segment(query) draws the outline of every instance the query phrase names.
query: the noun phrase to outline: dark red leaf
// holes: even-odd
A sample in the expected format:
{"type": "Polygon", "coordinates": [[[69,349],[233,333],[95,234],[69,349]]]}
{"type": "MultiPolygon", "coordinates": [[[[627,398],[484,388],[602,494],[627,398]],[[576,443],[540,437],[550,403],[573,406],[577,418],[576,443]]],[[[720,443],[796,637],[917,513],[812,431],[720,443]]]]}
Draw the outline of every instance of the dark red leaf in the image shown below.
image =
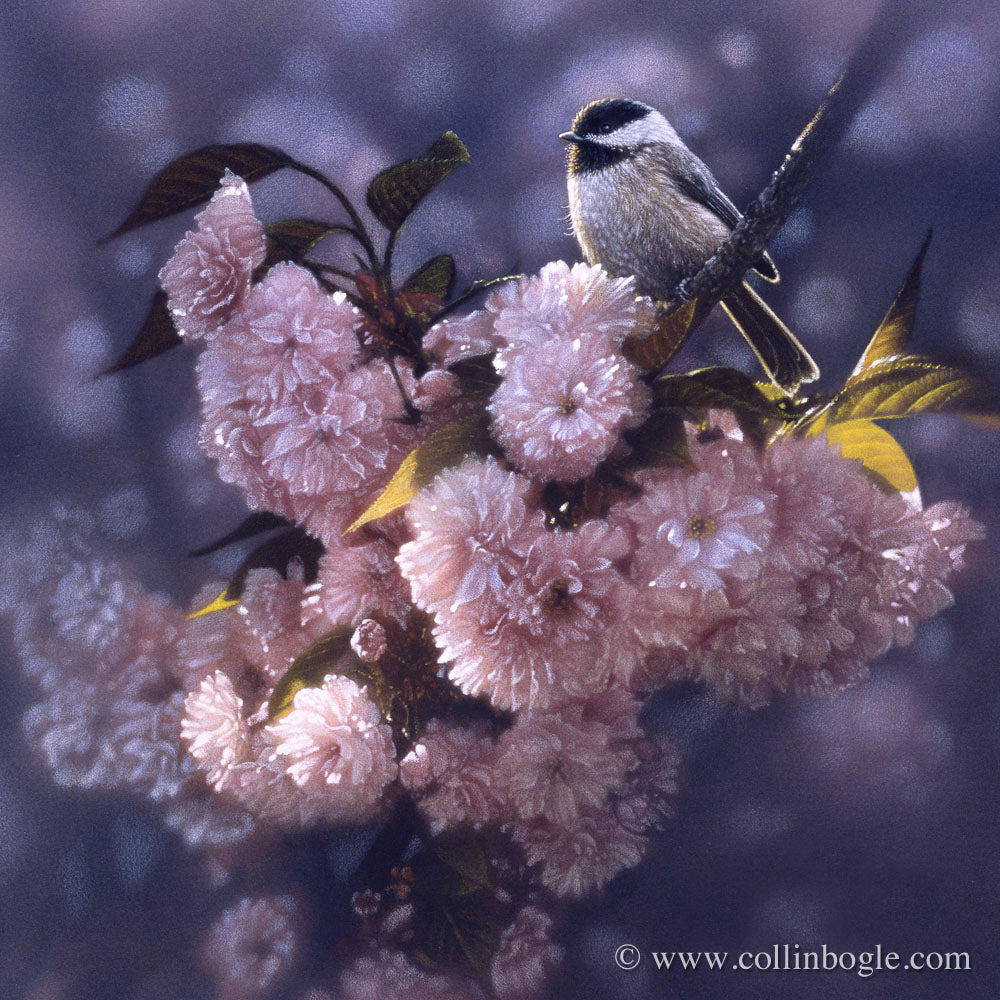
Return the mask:
{"type": "Polygon", "coordinates": [[[207,146],[174,160],[156,175],[132,211],[123,223],[101,241],[109,240],[146,224],[169,216],[207,201],[215,191],[227,167],[249,183],[260,179],[282,168],[293,165],[295,161],[281,150],[256,144],[207,146]]]}
{"type": "Polygon", "coordinates": [[[326,550],[321,542],[299,527],[294,527],[266,541],[247,556],[241,563],[223,594],[226,600],[237,600],[242,595],[249,573],[255,568],[268,568],[275,569],[287,578],[291,565],[297,561],[302,564],[306,583],[312,582],[317,578],[319,561],[326,550]]]}
{"type": "Polygon", "coordinates": [[[265,260],[255,273],[255,279],[275,264],[284,261],[300,262],[304,256],[324,238],[336,232],[353,232],[349,227],[311,219],[298,218],[275,222],[266,227],[267,247],[265,260]]]}
{"type": "Polygon", "coordinates": [[[281,527],[293,527],[293,523],[286,518],[269,511],[260,511],[249,515],[241,524],[221,538],[188,554],[191,557],[198,557],[210,554],[228,546],[255,536],[262,533],[281,527]]]}
{"type": "Polygon", "coordinates": [[[161,290],[155,294],[140,332],[126,351],[112,366],[100,373],[111,374],[131,367],[165,352],[182,343],[182,339],[175,326],[167,308],[167,294],[161,290]]]}

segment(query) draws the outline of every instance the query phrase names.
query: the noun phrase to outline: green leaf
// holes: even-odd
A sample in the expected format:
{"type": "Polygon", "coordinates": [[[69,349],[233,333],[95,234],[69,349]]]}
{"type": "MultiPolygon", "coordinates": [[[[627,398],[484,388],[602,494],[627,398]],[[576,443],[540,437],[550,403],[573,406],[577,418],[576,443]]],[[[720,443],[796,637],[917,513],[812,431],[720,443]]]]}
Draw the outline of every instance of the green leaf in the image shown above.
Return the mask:
{"type": "Polygon", "coordinates": [[[732,411],[747,438],[759,446],[764,444],[774,426],[780,424],[784,418],[778,404],[762,392],[755,381],[737,370],[725,367],[714,367],[694,371],[686,374],[660,376],[653,384],[657,407],[675,411],[694,421],[701,420],[709,409],[724,409],[732,411]]]}
{"type": "Polygon", "coordinates": [[[489,418],[487,413],[476,413],[453,421],[436,431],[407,455],[385,488],[374,501],[344,533],[349,533],[406,505],[420,489],[427,485],[443,470],[459,464],[470,454],[484,454],[496,448],[489,435],[489,418]]]}
{"type": "Polygon", "coordinates": [[[379,173],[370,183],[366,198],[368,206],[377,219],[391,232],[396,232],[425,196],[461,164],[469,162],[470,157],[464,144],[454,132],[447,131],[437,139],[424,155],[393,166],[379,173]]]}
{"type": "Polygon", "coordinates": [[[834,399],[826,415],[828,424],[857,419],[876,419],[901,418],[923,413],[948,413],[966,415],[996,414],[1000,409],[996,393],[986,382],[951,366],[939,363],[928,357],[907,355],[880,362],[851,380],[834,399]]]}
{"type": "Polygon", "coordinates": [[[626,358],[647,373],[659,371],[678,350],[696,320],[700,316],[697,300],[690,300],[669,311],[663,308],[657,310],[656,319],[652,329],[646,336],[632,336],[625,341],[623,352],[626,358]]]}
{"type": "Polygon", "coordinates": [[[128,348],[114,364],[99,374],[111,374],[134,366],[159,355],[181,344],[183,339],[177,330],[167,307],[167,294],[160,289],[154,296],[140,331],[128,348]]]}
{"type": "Polygon", "coordinates": [[[501,284],[524,277],[523,273],[514,273],[490,279],[477,279],[467,288],[443,308],[431,317],[428,327],[447,316],[456,311],[468,301],[479,294],[501,284]]]}
{"type": "Polygon", "coordinates": [[[214,193],[227,168],[250,183],[285,167],[293,165],[295,161],[281,150],[256,144],[208,145],[174,160],[155,176],[135,207],[122,224],[101,241],[104,242],[149,223],[169,216],[207,201],[214,193]]]}
{"type": "Polygon", "coordinates": [[[920,290],[922,266],[932,238],[932,231],[928,231],[923,243],[911,267],[903,284],[847,381],[848,385],[862,375],[867,369],[888,359],[904,354],[914,325],[920,290]]]}
{"type": "Polygon", "coordinates": [[[488,979],[490,963],[503,931],[513,917],[514,906],[495,891],[490,883],[488,861],[482,849],[472,838],[458,834],[436,838],[428,849],[413,860],[416,910],[414,952],[417,961],[428,967],[445,969],[466,968],[484,981],[488,979]]]}
{"type": "Polygon", "coordinates": [[[451,294],[455,278],[455,264],[452,256],[444,254],[434,257],[424,263],[407,278],[400,289],[401,293],[419,292],[429,294],[446,301],[451,294]]]}
{"type": "Polygon", "coordinates": [[[319,686],[326,675],[333,673],[336,666],[351,650],[350,642],[354,629],[349,625],[339,627],[328,633],[297,656],[276,685],[268,703],[268,719],[274,719],[291,708],[296,693],[304,688],[319,686]]]}

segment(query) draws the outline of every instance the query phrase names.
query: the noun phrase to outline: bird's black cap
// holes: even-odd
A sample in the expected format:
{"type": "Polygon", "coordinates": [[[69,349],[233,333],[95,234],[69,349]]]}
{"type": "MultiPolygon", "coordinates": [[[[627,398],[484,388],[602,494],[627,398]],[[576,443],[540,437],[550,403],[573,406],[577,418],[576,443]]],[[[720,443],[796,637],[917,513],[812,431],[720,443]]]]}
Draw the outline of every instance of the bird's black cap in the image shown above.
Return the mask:
{"type": "Polygon", "coordinates": [[[641,119],[650,113],[651,108],[643,103],[627,98],[606,98],[591,102],[576,115],[572,129],[573,133],[582,138],[599,134],[607,134],[631,122],[641,119]]]}

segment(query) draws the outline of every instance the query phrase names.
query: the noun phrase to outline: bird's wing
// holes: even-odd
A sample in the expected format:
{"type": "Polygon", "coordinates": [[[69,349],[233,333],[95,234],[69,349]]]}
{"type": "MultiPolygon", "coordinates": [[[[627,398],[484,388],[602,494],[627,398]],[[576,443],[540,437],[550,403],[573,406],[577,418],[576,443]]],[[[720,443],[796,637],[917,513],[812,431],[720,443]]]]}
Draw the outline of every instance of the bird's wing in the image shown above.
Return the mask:
{"type": "Polygon", "coordinates": [[[691,198],[709,208],[730,228],[734,228],[740,222],[742,215],[733,203],[721,189],[712,174],[704,164],[693,158],[674,170],[674,179],[679,188],[691,198]]]}
{"type": "MultiPolygon", "coordinates": [[[[720,218],[731,230],[742,220],[742,214],[722,190],[708,168],[699,160],[693,157],[674,168],[673,175],[674,181],[683,192],[696,201],[706,206],[720,218]]],[[[768,281],[775,282],[779,280],[778,270],[766,252],[754,263],[754,269],[768,281]]]]}

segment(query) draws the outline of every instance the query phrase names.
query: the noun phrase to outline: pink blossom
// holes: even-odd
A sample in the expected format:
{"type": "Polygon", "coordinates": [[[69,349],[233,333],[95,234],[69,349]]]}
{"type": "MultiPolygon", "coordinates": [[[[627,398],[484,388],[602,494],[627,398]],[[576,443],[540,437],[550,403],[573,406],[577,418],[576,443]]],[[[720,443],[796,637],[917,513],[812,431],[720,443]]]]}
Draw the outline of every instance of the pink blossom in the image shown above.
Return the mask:
{"type": "Polygon", "coordinates": [[[41,755],[58,785],[86,788],[127,789],[162,802],[180,793],[187,781],[177,737],[183,697],[172,670],[183,615],[160,598],[145,592],[123,567],[94,553],[96,534],[93,522],[81,513],[57,508],[52,514],[10,534],[18,536],[3,569],[2,600],[13,621],[11,636],[15,649],[43,690],[41,699],[27,709],[21,722],[28,744],[41,755]]]}
{"type": "Polygon", "coordinates": [[[620,514],[634,526],[638,543],[633,569],[638,582],[652,587],[709,590],[721,588],[727,580],[756,578],[763,564],[763,555],[773,532],[773,495],[763,486],[755,465],[745,459],[750,445],[729,441],[724,448],[705,453],[703,467],[695,471],[678,467],[656,468],[640,472],[635,478],[644,495],[621,506],[620,514]]]}
{"type": "MultiPolygon", "coordinates": [[[[462,384],[457,376],[447,371],[439,369],[432,369],[417,379],[412,379],[412,390],[408,393],[411,400],[418,410],[429,413],[442,410],[458,402],[462,392],[462,384]]],[[[404,387],[411,379],[403,378],[404,387]]],[[[409,370],[403,369],[408,374],[409,370]]]]}
{"type": "Polygon", "coordinates": [[[490,354],[504,344],[494,330],[495,316],[493,312],[486,310],[479,310],[460,317],[447,317],[430,328],[423,338],[422,349],[435,362],[444,366],[449,366],[466,358],[477,357],[490,354]]]}
{"type": "Polygon", "coordinates": [[[403,785],[417,796],[418,806],[428,822],[431,831],[436,834],[446,829],[468,825],[475,829],[498,820],[504,803],[496,782],[494,768],[495,746],[484,725],[460,727],[432,719],[418,741],[400,764],[400,778],[403,785]]]}
{"type": "Polygon", "coordinates": [[[570,340],[578,338],[585,342],[599,344],[598,351],[616,352],[629,335],[646,333],[652,325],[655,310],[650,300],[636,297],[634,278],[611,278],[599,267],[578,263],[570,267],[561,260],[544,266],[537,277],[528,277],[504,285],[487,299],[486,309],[495,315],[495,332],[508,346],[534,348],[553,338],[570,340]]]}
{"type": "Polygon", "coordinates": [[[602,809],[589,809],[582,813],[576,823],[569,827],[543,820],[514,825],[513,830],[514,838],[522,846],[528,864],[534,868],[541,885],[557,897],[578,899],[600,889],[622,871],[638,864],[643,858],[647,845],[646,839],[626,830],[617,820],[609,805],[602,809]]]}
{"type": "MultiPolygon", "coordinates": [[[[257,823],[250,813],[234,805],[205,785],[203,780],[192,780],[186,783],[182,793],[164,802],[163,817],[166,826],[177,833],[191,847],[214,852],[223,851],[243,842],[257,829],[257,823]]],[[[199,778],[203,778],[203,771],[195,772],[199,778]]],[[[194,769],[193,758],[185,758],[190,761],[194,769]]]]}
{"type": "Polygon", "coordinates": [[[616,565],[630,551],[626,534],[606,522],[592,521],[571,532],[542,532],[519,565],[509,559],[510,581],[500,592],[492,589],[471,601],[437,611],[434,631],[451,679],[467,694],[485,693],[499,708],[542,708],[570,697],[585,697],[603,689],[612,673],[626,673],[640,652],[627,617],[632,587],[616,565]]]}
{"type": "Polygon", "coordinates": [[[221,796],[249,812],[262,823],[293,830],[329,822],[329,802],[300,788],[275,756],[275,743],[270,727],[258,727],[251,728],[249,750],[246,759],[231,766],[216,789],[221,796]]]}
{"type": "Polygon", "coordinates": [[[342,974],[338,983],[338,1000],[486,1000],[485,994],[473,981],[423,969],[411,962],[402,952],[385,947],[357,959],[342,974]]]}
{"type": "Polygon", "coordinates": [[[63,684],[69,675],[113,684],[119,671],[156,663],[163,672],[170,673],[174,642],[183,624],[183,614],[161,596],[147,592],[120,562],[95,553],[99,537],[94,519],[82,511],[58,507],[24,525],[9,525],[0,541],[8,557],[0,568],[0,611],[9,616],[11,637],[25,671],[46,693],[63,684]]]}
{"type": "Polygon", "coordinates": [[[412,590],[413,600],[424,610],[440,613],[488,596],[502,594],[518,574],[532,543],[545,531],[541,513],[530,512],[526,500],[531,484],[526,478],[506,471],[490,456],[484,460],[468,459],[458,467],[444,471],[411,501],[406,516],[416,538],[402,546],[396,559],[412,590]]]}
{"type": "Polygon", "coordinates": [[[251,507],[269,509],[301,522],[326,542],[339,535],[381,489],[409,451],[450,415],[450,377],[440,373],[447,385],[426,384],[426,403],[436,414],[416,425],[405,423],[403,398],[387,365],[379,359],[360,366],[355,333],[357,314],[341,295],[325,295],[304,269],[290,264],[276,266],[250,294],[198,362],[199,388],[204,402],[200,443],[207,454],[218,461],[221,478],[242,488],[251,507]]]}
{"type": "Polygon", "coordinates": [[[185,716],[181,724],[181,736],[188,741],[190,752],[206,773],[208,782],[214,786],[219,786],[233,765],[243,761],[249,752],[249,727],[243,712],[243,701],[236,695],[229,677],[219,670],[202,681],[200,687],[188,695],[185,701],[185,716]]]}
{"type": "Polygon", "coordinates": [[[986,535],[983,526],[971,518],[968,511],[957,503],[944,500],[921,512],[922,536],[917,543],[894,550],[887,550],[882,554],[896,565],[896,585],[889,597],[891,607],[896,613],[895,641],[900,645],[907,644],[912,640],[916,624],[933,616],[953,603],[953,596],[946,584],[954,573],[963,568],[965,548],[969,542],[983,539],[986,535]]]}
{"type": "Polygon", "coordinates": [[[592,717],[584,717],[582,708],[575,706],[558,714],[532,714],[518,718],[512,728],[503,733],[498,742],[499,755],[494,770],[495,781],[511,805],[514,814],[523,821],[542,817],[555,824],[572,827],[586,810],[604,806],[611,792],[623,789],[625,774],[638,763],[633,753],[618,740],[612,728],[592,717]]]}
{"type": "Polygon", "coordinates": [[[388,644],[385,628],[376,620],[365,618],[359,625],[351,637],[351,647],[360,660],[367,663],[376,663],[384,656],[388,649],[388,644]]]}
{"type": "MultiPolygon", "coordinates": [[[[860,462],[842,458],[838,449],[831,448],[822,434],[814,437],[783,437],[774,442],[763,454],[762,473],[765,485],[776,495],[774,544],[768,560],[772,565],[800,576],[822,569],[830,555],[838,551],[850,537],[863,547],[872,541],[863,528],[869,512],[884,508],[879,494],[860,472],[860,462]]],[[[907,506],[901,498],[887,499],[903,519],[907,514],[907,506]]]]}
{"type": "Polygon", "coordinates": [[[259,666],[262,676],[272,684],[282,676],[296,656],[328,627],[321,614],[308,600],[309,588],[305,583],[304,567],[295,559],[288,568],[287,579],[275,570],[264,568],[251,570],[246,576],[238,604],[233,610],[242,627],[238,634],[240,647],[246,660],[259,666]]]}
{"type": "MultiPolygon", "coordinates": [[[[220,667],[233,683],[235,692],[249,705],[259,704],[299,653],[316,639],[327,624],[308,600],[304,581],[293,572],[289,580],[284,580],[278,572],[270,569],[253,569],[247,575],[238,605],[185,620],[178,646],[177,669],[184,687],[190,690],[220,667]]],[[[225,582],[217,581],[205,585],[192,601],[192,611],[198,611],[209,605],[226,587],[225,582]]]]}
{"type": "Polygon", "coordinates": [[[381,791],[396,773],[387,726],[371,726],[372,712],[377,720],[377,711],[352,681],[330,676],[333,696],[324,688],[299,691],[293,709],[269,726],[250,726],[251,721],[266,717],[266,704],[255,703],[249,713],[226,674],[219,670],[188,696],[182,731],[191,753],[217,793],[266,823],[293,829],[325,823],[341,823],[371,816],[381,791]]]}
{"type": "MultiPolygon", "coordinates": [[[[900,495],[882,492],[863,477],[857,462],[844,459],[822,439],[782,439],[763,452],[762,482],[773,493],[774,531],[758,558],[757,576],[724,571],[725,590],[679,596],[677,587],[654,591],[654,601],[643,604],[639,631],[654,650],[627,680],[638,691],[688,677],[706,680],[720,693],[755,707],[769,703],[776,694],[839,691],[865,678],[869,664],[895,644],[910,642],[916,623],[934,614],[951,600],[945,582],[960,564],[966,542],[979,536],[979,529],[957,505],[944,505],[923,513],[914,510],[900,495]],[[669,602],[665,615],[656,615],[657,597],[669,602]]],[[[729,437],[706,442],[697,460],[704,466],[710,454],[737,453],[729,437]]],[[[635,563],[642,569],[650,564],[642,547],[635,563]]]]}
{"type": "Polygon", "coordinates": [[[330,623],[357,625],[366,617],[380,616],[403,621],[411,608],[409,584],[403,579],[395,560],[397,548],[386,540],[369,538],[360,532],[346,538],[331,538],[320,564],[315,592],[326,618],[330,623]]]}
{"type": "Polygon", "coordinates": [[[219,1000],[251,1000],[268,992],[288,973],[298,954],[300,944],[296,901],[288,895],[252,898],[247,897],[223,912],[212,925],[200,949],[201,962],[211,973],[216,982],[219,1000]]]}
{"type": "Polygon", "coordinates": [[[26,710],[22,723],[26,741],[42,755],[56,784],[64,787],[130,789],[157,801],[168,799],[182,790],[185,778],[176,741],[182,696],[164,684],[162,674],[155,677],[150,691],[132,690],[119,682],[109,685],[68,675],[63,682],[26,710]]]}
{"type": "Polygon", "coordinates": [[[160,281],[168,296],[168,307],[180,334],[191,339],[213,337],[248,291],[252,273],[264,260],[266,249],[263,226],[253,213],[248,187],[243,180],[227,170],[209,204],[196,218],[198,229],[187,233],[160,274],[160,281]]]}
{"type": "Polygon", "coordinates": [[[801,619],[803,604],[792,578],[775,573],[767,577],[766,587],[758,581],[731,581],[724,595],[718,592],[699,595],[693,606],[693,628],[701,635],[690,640],[687,646],[674,645],[652,655],[641,672],[632,678],[636,690],[649,690],[664,683],[689,678],[705,680],[719,693],[757,708],[768,703],[774,690],[784,686],[785,664],[794,663],[802,651],[801,619]]]}
{"type": "Polygon", "coordinates": [[[508,356],[501,353],[503,379],[490,404],[494,432],[508,459],[519,468],[544,481],[573,482],[586,477],[612,452],[623,430],[637,426],[647,416],[650,394],[639,378],[639,371],[621,356],[611,352],[603,339],[568,338],[556,338],[508,356]]]}
{"type": "Polygon", "coordinates": [[[310,795],[327,803],[329,817],[335,821],[355,821],[372,815],[386,785],[395,779],[397,772],[391,729],[382,719],[377,707],[367,695],[367,691],[348,678],[331,675],[326,677],[321,688],[305,688],[296,693],[292,709],[268,727],[275,745],[274,758],[282,758],[288,774],[296,784],[310,795]]]}
{"type": "Polygon", "coordinates": [[[643,729],[639,722],[639,714],[642,708],[642,702],[633,694],[620,685],[612,684],[581,703],[580,707],[583,723],[597,722],[607,728],[618,741],[638,739],[643,733],[643,729]]]}
{"type": "Polygon", "coordinates": [[[563,958],[565,950],[553,942],[554,920],[549,914],[535,906],[529,905],[520,910],[514,922],[504,930],[490,967],[492,986],[499,1000],[523,1000],[538,995],[563,958]]]}
{"type": "Polygon", "coordinates": [[[641,835],[662,828],[664,822],[674,815],[676,802],[680,793],[680,774],[681,758],[679,748],[666,737],[660,735],[632,741],[631,748],[639,763],[629,775],[626,790],[615,797],[614,805],[615,815],[624,828],[641,835]]]}
{"type": "Polygon", "coordinates": [[[386,366],[378,361],[344,375],[336,387],[325,393],[309,393],[258,421],[265,433],[262,448],[265,473],[288,487],[293,518],[308,526],[325,544],[333,541],[378,495],[407,455],[448,416],[443,413],[436,422],[426,418],[415,426],[403,422],[404,412],[400,394],[386,366]]]}
{"type": "Polygon", "coordinates": [[[379,361],[318,384],[303,384],[271,405],[256,402],[247,396],[231,401],[218,389],[227,377],[220,373],[220,352],[209,350],[200,357],[198,369],[204,404],[201,444],[206,453],[218,461],[220,477],[241,487],[251,507],[271,509],[305,525],[326,543],[338,537],[384,486],[405,457],[434,426],[431,422],[411,426],[400,422],[404,414],[402,401],[389,370],[379,361]]]}
{"type": "Polygon", "coordinates": [[[355,332],[359,311],[348,303],[343,293],[326,294],[309,271],[291,263],[275,264],[261,282],[251,288],[240,308],[211,347],[220,361],[216,383],[212,385],[218,403],[247,400],[269,406],[278,404],[286,394],[310,387],[324,389],[358,363],[359,349],[355,332]]]}

